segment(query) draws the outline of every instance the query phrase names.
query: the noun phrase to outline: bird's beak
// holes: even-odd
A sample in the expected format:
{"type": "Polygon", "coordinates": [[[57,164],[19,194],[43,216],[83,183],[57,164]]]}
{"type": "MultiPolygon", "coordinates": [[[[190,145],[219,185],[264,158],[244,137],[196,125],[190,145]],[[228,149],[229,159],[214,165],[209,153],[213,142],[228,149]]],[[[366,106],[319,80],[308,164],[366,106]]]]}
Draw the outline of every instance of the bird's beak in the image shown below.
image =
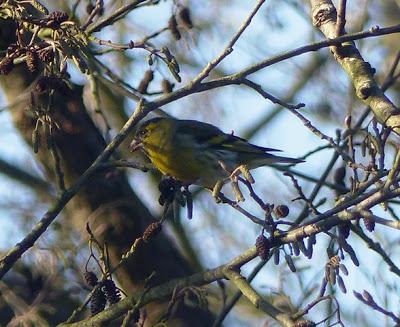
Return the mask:
{"type": "Polygon", "coordinates": [[[143,143],[139,140],[135,139],[130,143],[129,148],[131,152],[137,151],[137,150],[142,148],[143,147],[143,143]]]}

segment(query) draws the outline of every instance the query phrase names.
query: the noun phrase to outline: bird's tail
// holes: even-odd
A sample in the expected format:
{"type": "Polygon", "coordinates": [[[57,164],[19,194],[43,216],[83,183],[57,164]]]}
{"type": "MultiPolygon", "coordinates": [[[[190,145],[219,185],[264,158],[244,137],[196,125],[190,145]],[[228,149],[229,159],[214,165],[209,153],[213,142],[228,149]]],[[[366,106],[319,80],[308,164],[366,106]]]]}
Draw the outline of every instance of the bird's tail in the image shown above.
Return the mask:
{"type": "Polygon", "coordinates": [[[273,155],[271,154],[264,154],[263,156],[256,159],[252,161],[250,165],[252,169],[253,168],[260,167],[260,166],[273,165],[283,163],[292,164],[296,164],[304,162],[304,160],[287,157],[273,155]]]}
{"type": "Polygon", "coordinates": [[[287,163],[294,164],[306,162],[303,160],[294,158],[278,156],[274,155],[270,155],[272,156],[272,163],[287,163]]]}

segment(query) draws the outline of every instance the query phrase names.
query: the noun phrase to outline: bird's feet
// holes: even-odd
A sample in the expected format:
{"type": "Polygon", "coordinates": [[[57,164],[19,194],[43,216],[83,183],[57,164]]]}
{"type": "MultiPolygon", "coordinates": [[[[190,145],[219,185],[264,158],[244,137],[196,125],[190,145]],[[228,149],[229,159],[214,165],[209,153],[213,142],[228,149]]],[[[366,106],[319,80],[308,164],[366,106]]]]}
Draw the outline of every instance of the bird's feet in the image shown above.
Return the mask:
{"type": "Polygon", "coordinates": [[[250,171],[247,165],[242,165],[238,167],[231,173],[230,178],[233,179],[242,174],[245,179],[251,184],[255,183],[255,181],[253,177],[250,172],[250,171]]]}
{"type": "Polygon", "coordinates": [[[221,203],[222,201],[221,196],[220,198],[220,193],[222,188],[224,184],[225,183],[221,180],[218,180],[214,186],[212,190],[212,195],[215,200],[217,203],[221,203]]]}
{"type": "MultiPolygon", "coordinates": [[[[223,180],[219,180],[214,186],[212,190],[212,194],[216,202],[219,203],[224,202],[221,191],[222,187],[225,183],[225,181],[223,180]]],[[[239,187],[237,178],[231,178],[231,183],[232,189],[235,195],[236,201],[239,202],[243,202],[245,199],[239,187]]]]}

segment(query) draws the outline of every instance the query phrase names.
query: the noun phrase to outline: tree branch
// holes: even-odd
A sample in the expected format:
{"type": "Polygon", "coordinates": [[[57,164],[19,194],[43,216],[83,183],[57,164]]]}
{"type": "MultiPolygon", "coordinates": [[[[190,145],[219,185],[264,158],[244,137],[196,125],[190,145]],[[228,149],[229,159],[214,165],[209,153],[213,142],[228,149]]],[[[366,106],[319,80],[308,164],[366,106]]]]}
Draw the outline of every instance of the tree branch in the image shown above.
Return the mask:
{"type": "MultiPolygon", "coordinates": [[[[337,61],[347,73],[353,84],[357,96],[365,105],[370,106],[377,120],[381,123],[393,129],[396,133],[400,135],[400,112],[397,108],[385,95],[382,89],[379,87],[374,78],[375,71],[368,62],[365,62],[355,45],[347,40],[342,43],[338,53],[338,48],[334,49],[334,56],[337,61]]],[[[336,26],[337,16],[336,9],[330,0],[310,0],[313,25],[317,27],[328,38],[335,38],[337,35],[337,24],[336,26]]],[[[376,26],[369,31],[370,35],[380,33],[380,28],[376,26]]]]}

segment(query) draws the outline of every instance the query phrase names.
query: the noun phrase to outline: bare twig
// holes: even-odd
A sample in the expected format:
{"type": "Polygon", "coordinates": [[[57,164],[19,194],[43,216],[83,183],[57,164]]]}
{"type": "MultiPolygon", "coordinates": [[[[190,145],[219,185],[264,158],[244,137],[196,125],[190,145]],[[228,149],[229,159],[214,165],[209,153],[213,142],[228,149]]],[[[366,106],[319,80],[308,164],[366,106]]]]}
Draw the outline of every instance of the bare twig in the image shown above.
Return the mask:
{"type": "Polygon", "coordinates": [[[344,34],[344,29],[346,22],[346,0],[340,0],[338,8],[338,11],[336,25],[336,36],[338,37],[344,34]]]}
{"type": "Polygon", "coordinates": [[[86,30],[89,25],[93,22],[94,17],[100,13],[104,8],[104,4],[103,0],[96,0],[95,6],[94,7],[92,11],[90,12],[89,17],[88,17],[86,22],[81,26],[82,30],[86,30]]]}
{"type": "Polygon", "coordinates": [[[253,18],[265,2],[265,0],[258,0],[256,5],[242,24],[239,29],[229,42],[222,52],[214,59],[207,64],[207,66],[191,81],[195,84],[202,82],[217,65],[233,51],[233,47],[242,34],[250,24],[253,18]]]}
{"type": "Polygon", "coordinates": [[[399,277],[400,277],[400,270],[390,257],[382,247],[379,243],[375,242],[362,231],[359,227],[352,225],[351,230],[355,233],[367,244],[367,246],[375,252],[379,254],[389,267],[389,270],[395,274],[399,277]]]}
{"type": "Polygon", "coordinates": [[[89,28],[87,28],[87,32],[90,34],[94,32],[97,32],[106,26],[113,24],[114,22],[130,11],[134,9],[140,4],[148,0],[133,0],[133,1],[119,8],[107,17],[103,19],[89,28]]]}
{"type": "Polygon", "coordinates": [[[312,214],[318,215],[319,213],[319,212],[315,206],[313,204],[305,195],[302,190],[301,186],[298,183],[298,182],[292,174],[288,172],[285,172],[284,175],[290,177],[291,180],[299,195],[299,197],[298,198],[291,200],[293,201],[298,200],[302,199],[301,200],[305,201],[310,210],[314,213],[312,214]]]}
{"type": "Polygon", "coordinates": [[[295,105],[287,103],[275,97],[264,90],[263,89],[260,85],[251,81],[247,79],[242,79],[242,83],[247,86],[251,88],[257,92],[266,99],[267,99],[276,104],[278,104],[286,108],[296,110],[294,109],[299,109],[305,106],[305,104],[304,103],[300,103],[295,105]]]}
{"type": "Polygon", "coordinates": [[[364,290],[363,294],[357,293],[359,292],[353,291],[353,293],[356,298],[373,309],[391,318],[396,324],[397,327],[400,323],[400,318],[397,316],[392,312],[387,310],[381,306],[377,304],[372,296],[368,291],[364,290]]]}

